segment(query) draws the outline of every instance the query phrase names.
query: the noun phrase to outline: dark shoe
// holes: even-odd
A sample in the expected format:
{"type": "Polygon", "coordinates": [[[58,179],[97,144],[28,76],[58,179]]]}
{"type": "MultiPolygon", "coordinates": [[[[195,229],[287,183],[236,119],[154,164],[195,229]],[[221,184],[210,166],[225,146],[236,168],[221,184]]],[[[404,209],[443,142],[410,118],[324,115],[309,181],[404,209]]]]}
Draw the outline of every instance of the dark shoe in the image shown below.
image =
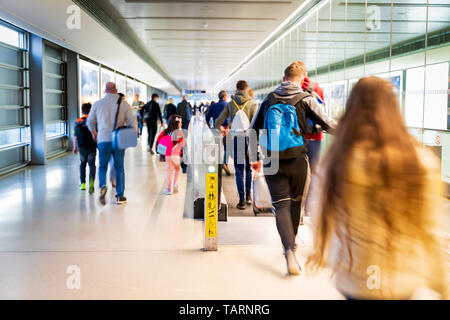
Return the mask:
{"type": "Polygon", "coordinates": [[[289,276],[290,275],[300,275],[301,271],[301,269],[297,261],[296,255],[295,254],[293,250],[289,249],[287,251],[286,249],[285,255],[287,266],[289,276]]]}
{"type": "Polygon", "coordinates": [[[105,197],[107,192],[107,187],[105,186],[104,185],[101,189],[100,193],[100,197],[99,200],[102,205],[105,205],[106,203],[105,197]]]}
{"type": "Polygon", "coordinates": [[[246,204],[244,200],[240,200],[238,204],[237,203],[237,208],[241,210],[245,210],[246,208],[246,204]]]}
{"type": "Polygon", "coordinates": [[[126,197],[122,196],[118,196],[117,198],[116,196],[116,204],[120,205],[121,204],[126,204],[127,202],[127,201],[126,197]]]}
{"type": "Polygon", "coordinates": [[[224,164],[223,166],[223,170],[224,170],[227,176],[230,176],[231,174],[230,170],[228,166],[229,165],[224,164]]]}
{"type": "Polygon", "coordinates": [[[247,195],[246,198],[246,203],[247,205],[251,205],[252,203],[252,199],[250,195],[247,195]]]}
{"type": "Polygon", "coordinates": [[[151,149],[149,149],[150,154],[153,155],[154,155],[154,151],[151,149]]]}

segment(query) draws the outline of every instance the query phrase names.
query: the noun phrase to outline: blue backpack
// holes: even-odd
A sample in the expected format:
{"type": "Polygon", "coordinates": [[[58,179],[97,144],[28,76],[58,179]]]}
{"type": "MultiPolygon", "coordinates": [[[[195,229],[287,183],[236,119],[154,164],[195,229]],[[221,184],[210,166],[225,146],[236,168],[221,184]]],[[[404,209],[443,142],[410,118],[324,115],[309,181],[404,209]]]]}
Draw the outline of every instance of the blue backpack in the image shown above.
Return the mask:
{"type": "MultiPolygon", "coordinates": [[[[281,102],[278,102],[272,105],[269,101],[269,106],[265,114],[263,132],[259,138],[259,144],[265,156],[270,157],[276,157],[282,159],[286,159],[295,158],[298,154],[300,149],[304,150],[304,129],[300,130],[300,127],[295,106],[281,102]]],[[[296,104],[309,95],[310,94],[301,94],[296,104]]]]}

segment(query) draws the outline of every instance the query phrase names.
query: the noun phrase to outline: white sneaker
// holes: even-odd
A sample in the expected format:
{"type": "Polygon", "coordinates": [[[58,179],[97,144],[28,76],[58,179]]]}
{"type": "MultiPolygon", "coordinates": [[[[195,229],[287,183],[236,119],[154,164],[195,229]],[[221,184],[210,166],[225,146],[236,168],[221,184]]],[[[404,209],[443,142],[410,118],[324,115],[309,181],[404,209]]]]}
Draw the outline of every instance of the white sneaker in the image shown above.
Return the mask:
{"type": "Polygon", "coordinates": [[[287,267],[289,275],[300,275],[301,271],[301,269],[297,261],[295,254],[293,250],[289,249],[290,250],[286,250],[285,254],[287,265],[287,267]]]}
{"type": "Polygon", "coordinates": [[[164,195],[170,195],[173,193],[169,190],[171,189],[167,189],[164,191],[164,195]]]}

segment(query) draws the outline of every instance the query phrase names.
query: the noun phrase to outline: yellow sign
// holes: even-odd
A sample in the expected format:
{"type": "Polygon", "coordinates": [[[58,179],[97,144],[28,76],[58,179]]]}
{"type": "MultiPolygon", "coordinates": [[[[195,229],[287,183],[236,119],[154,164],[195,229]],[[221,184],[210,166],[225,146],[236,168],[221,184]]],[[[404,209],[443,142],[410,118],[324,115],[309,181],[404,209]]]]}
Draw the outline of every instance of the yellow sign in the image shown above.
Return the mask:
{"type": "Polygon", "coordinates": [[[217,237],[217,218],[218,188],[217,173],[206,173],[206,186],[205,209],[205,219],[206,237],[217,237]]]}

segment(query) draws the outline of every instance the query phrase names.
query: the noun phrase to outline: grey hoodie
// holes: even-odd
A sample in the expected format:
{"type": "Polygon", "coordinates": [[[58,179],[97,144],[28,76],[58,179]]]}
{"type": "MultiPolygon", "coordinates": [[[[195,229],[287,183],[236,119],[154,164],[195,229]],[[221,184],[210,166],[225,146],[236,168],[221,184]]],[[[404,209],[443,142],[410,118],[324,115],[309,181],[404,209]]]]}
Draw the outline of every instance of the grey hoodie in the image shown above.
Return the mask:
{"type": "MultiPolygon", "coordinates": [[[[248,100],[247,104],[243,110],[247,116],[250,122],[252,122],[254,116],[257,110],[258,106],[256,102],[251,99],[247,92],[243,91],[238,91],[235,95],[234,100],[241,108],[248,100]]],[[[230,101],[216,120],[215,123],[215,128],[220,130],[220,127],[229,116],[232,122],[236,113],[237,113],[238,109],[232,100],[230,101]]]]}

